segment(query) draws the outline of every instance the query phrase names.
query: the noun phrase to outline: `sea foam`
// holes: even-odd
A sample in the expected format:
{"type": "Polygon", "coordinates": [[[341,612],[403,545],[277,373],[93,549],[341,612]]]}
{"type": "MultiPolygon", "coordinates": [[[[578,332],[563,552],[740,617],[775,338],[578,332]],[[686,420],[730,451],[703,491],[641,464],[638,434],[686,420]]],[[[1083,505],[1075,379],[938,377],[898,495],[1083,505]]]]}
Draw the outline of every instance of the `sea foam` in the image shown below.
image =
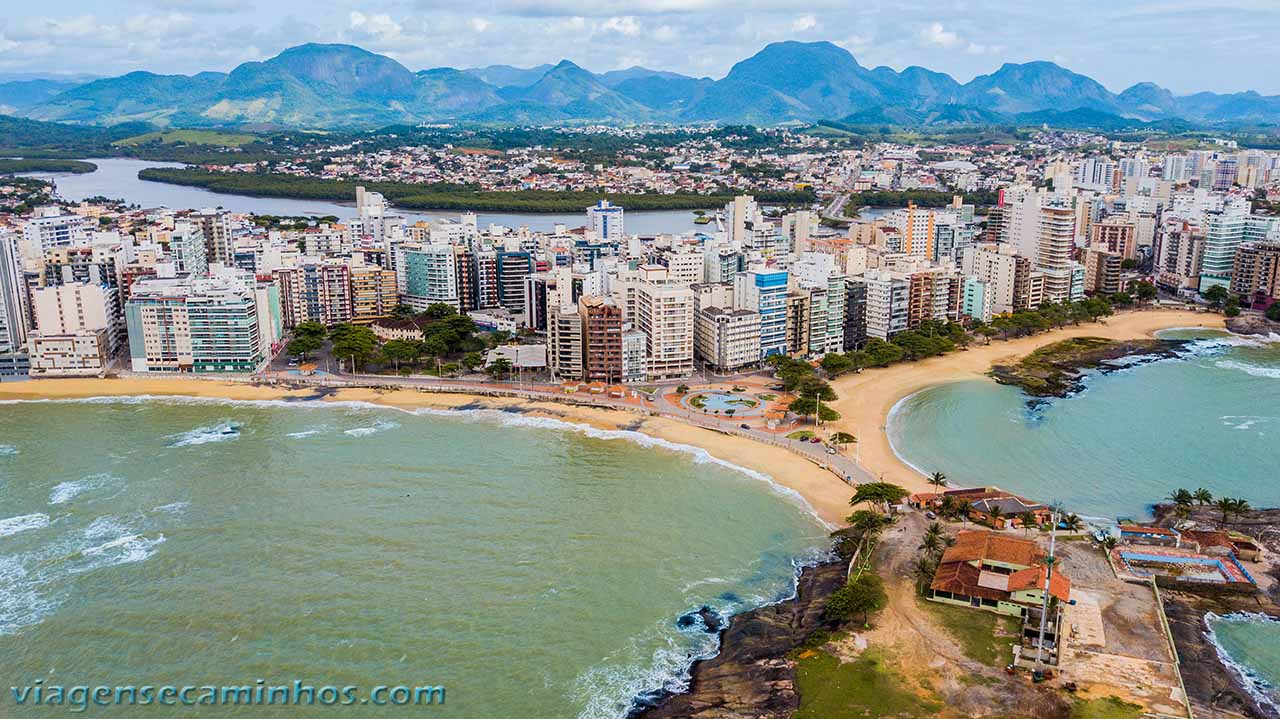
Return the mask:
{"type": "Polygon", "coordinates": [[[0,537],[9,536],[21,532],[49,526],[49,515],[41,513],[22,515],[0,520],[0,537]]]}
{"type": "Polygon", "coordinates": [[[174,441],[167,446],[175,448],[239,439],[240,434],[238,427],[229,422],[223,422],[219,424],[199,427],[177,435],[170,435],[174,441]]]}
{"type": "Polygon", "coordinates": [[[1222,621],[1241,622],[1272,622],[1279,621],[1268,615],[1260,613],[1239,612],[1221,616],[1209,611],[1204,618],[1206,629],[1204,636],[1210,641],[1223,665],[1236,675],[1241,685],[1260,706],[1273,712],[1280,712],[1280,704],[1272,693],[1276,688],[1249,666],[1232,658],[1229,653],[1219,640],[1216,633],[1215,624],[1222,621]]]}
{"type": "Polygon", "coordinates": [[[48,503],[56,505],[66,504],[84,493],[107,487],[118,486],[124,481],[120,478],[104,473],[88,476],[80,479],[59,483],[51,491],[48,503]]]}

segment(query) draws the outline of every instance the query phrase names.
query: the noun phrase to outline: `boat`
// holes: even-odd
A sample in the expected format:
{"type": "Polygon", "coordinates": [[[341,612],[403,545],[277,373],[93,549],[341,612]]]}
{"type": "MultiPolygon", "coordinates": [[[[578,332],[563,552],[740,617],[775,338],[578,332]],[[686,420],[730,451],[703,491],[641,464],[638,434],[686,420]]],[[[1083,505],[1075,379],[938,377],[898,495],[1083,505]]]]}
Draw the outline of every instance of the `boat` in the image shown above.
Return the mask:
{"type": "Polygon", "coordinates": [[[237,423],[227,423],[221,427],[218,434],[226,436],[239,434],[240,425],[237,423]]]}

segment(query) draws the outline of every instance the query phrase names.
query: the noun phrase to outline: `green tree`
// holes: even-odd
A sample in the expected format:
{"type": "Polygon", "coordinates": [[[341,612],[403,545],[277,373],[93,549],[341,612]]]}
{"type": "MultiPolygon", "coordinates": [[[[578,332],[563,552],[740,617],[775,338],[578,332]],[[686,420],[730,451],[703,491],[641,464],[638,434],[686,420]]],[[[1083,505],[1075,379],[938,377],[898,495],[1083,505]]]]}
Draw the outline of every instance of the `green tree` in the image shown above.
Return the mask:
{"type": "Polygon", "coordinates": [[[1267,307],[1265,314],[1266,318],[1274,322],[1280,322],[1280,302],[1274,302],[1267,307]]]}
{"type": "Polygon", "coordinates": [[[992,528],[1000,528],[1000,523],[1004,516],[1004,512],[999,506],[993,505],[988,508],[987,512],[992,528]]]}
{"type": "Polygon", "coordinates": [[[324,345],[322,340],[309,335],[297,336],[288,343],[286,350],[289,355],[305,358],[312,353],[320,349],[324,345]]]}
{"type": "Polygon", "coordinates": [[[1038,524],[1036,515],[1032,512],[1028,511],[1020,514],[1019,517],[1020,522],[1024,530],[1028,531],[1038,524]]]}
{"type": "Polygon", "coordinates": [[[1225,304],[1229,297],[1229,293],[1226,287],[1214,284],[1201,292],[1202,298],[1208,302],[1211,309],[1221,309],[1225,304]]]}
{"type": "Polygon", "coordinates": [[[861,614],[864,625],[868,621],[870,613],[880,610],[887,604],[888,598],[882,581],[878,575],[869,572],[862,574],[831,594],[824,609],[823,615],[826,620],[837,623],[846,623],[861,614]]]}
{"type": "Polygon", "coordinates": [[[946,474],[936,470],[926,481],[936,489],[941,491],[946,487],[948,483],[946,474]]]}
{"type": "Polygon", "coordinates": [[[414,362],[418,358],[420,351],[419,343],[410,341],[396,339],[386,342],[381,349],[384,356],[392,361],[398,372],[401,362],[410,363],[414,362]]]}
{"type": "Polygon", "coordinates": [[[838,448],[857,441],[856,437],[849,433],[841,431],[831,433],[829,440],[832,444],[838,448]]]}
{"type": "Polygon", "coordinates": [[[1158,296],[1158,290],[1152,283],[1143,281],[1132,284],[1130,288],[1140,305],[1153,300],[1158,296]]]}
{"type": "Polygon", "coordinates": [[[456,309],[450,305],[442,303],[435,303],[428,306],[421,314],[424,318],[432,320],[440,320],[452,316],[457,315],[456,309]]]}
{"type": "Polygon", "coordinates": [[[882,504],[887,505],[898,504],[909,495],[909,491],[898,485],[881,481],[859,484],[849,502],[852,507],[865,502],[877,506],[882,504]]]}
{"type": "Polygon", "coordinates": [[[342,360],[351,362],[351,371],[357,371],[360,365],[372,357],[378,346],[376,337],[370,328],[362,326],[347,324],[340,324],[331,329],[329,334],[333,341],[333,355],[342,360]]]}
{"type": "Polygon", "coordinates": [[[494,379],[500,379],[506,377],[512,369],[512,364],[510,360],[505,357],[498,357],[484,369],[494,379]]]}
{"type": "Polygon", "coordinates": [[[871,510],[860,509],[853,512],[846,520],[850,524],[849,530],[860,539],[873,539],[891,520],[883,515],[871,510]]]}
{"type": "Polygon", "coordinates": [[[321,323],[313,321],[309,321],[298,324],[294,329],[294,336],[299,338],[306,337],[321,341],[325,338],[328,332],[327,328],[321,323]]]}
{"type": "Polygon", "coordinates": [[[1172,503],[1176,505],[1189,507],[1196,499],[1193,493],[1183,488],[1179,488],[1169,495],[1168,498],[1172,503]]]}
{"type": "Polygon", "coordinates": [[[829,353],[822,360],[821,365],[824,371],[831,377],[835,377],[848,372],[854,369],[854,362],[847,354],[829,353]]]}
{"type": "Polygon", "coordinates": [[[478,352],[470,352],[461,357],[460,365],[470,371],[484,364],[484,357],[478,352]]]}
{"type": "Polygon", "coordinates": [[[1214,498],[1211,492],[1204,488],[1199,488],[1190,494],[1197,504],[1202,506],[1210,504],[1213,502],[1214,498]]]}

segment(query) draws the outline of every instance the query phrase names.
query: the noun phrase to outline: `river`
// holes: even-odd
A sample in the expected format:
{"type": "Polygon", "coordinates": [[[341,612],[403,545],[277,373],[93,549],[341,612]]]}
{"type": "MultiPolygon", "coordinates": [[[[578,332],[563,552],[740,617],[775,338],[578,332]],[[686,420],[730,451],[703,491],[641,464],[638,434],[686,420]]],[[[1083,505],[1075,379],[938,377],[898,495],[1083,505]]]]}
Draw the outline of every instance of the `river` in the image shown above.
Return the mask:
{"type": "MultiPolygon", "coordinates": [[[[150,167],[183,167],[183,164],[122,158],[87,159],[99,167],[95,172],[81,174],[59,173],[28,173],[28,175],[54,181],[61,197],[70,201],[79,201],[91,197],[102,196],[146,207],[167,207],[173,209],[223,208],[232,212],[292,216],[319,216],[332,215],[342,218],[355,217],[354,204],[332,202],[218,193],[202,188],[140,180],[137,175],[140,170],[150,167]]],[[[689,210],[658,210],[654,211],[628,211],[625,217],[626,229],[630,234],[651,235],[662,233],[713,232],[715,225],[698,225],[694,223],[696,216],[689,210]]],[[[482,228],[492,224],[515,228],[526,225],[532,231],[551,232],[558,223],[571,228],[586,225],[585,207],[583,213],[478,213],[478,223],[482,228]]],[[[457,218],[460,213],[445,211],[416,211],[399,209],[399,213],[413,220],[433,218],[457,218]]]]}

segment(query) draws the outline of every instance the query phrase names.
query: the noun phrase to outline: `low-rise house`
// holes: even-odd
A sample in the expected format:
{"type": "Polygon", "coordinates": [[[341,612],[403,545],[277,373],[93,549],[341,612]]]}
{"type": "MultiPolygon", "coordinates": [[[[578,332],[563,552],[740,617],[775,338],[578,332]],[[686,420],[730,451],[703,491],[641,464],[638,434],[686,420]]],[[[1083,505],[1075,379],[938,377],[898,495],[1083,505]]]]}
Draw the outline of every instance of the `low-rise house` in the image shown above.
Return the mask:
{"type": "Polygon", "coordinates": [[[1237,532],[1221,531],[1186,530],[1182,532],[1186,540],[1196,544],[1200,552],[1210,555],[1220,552],[1233,554],[1239,559],[1251,562],[1258,562],[1262,560],[1263,550],[1257,541],[1237,532]]]}
{"type": "MultiPolygon", "coordinates": [[[[1011,616],[1026,617],[1029,611],[1040,608],[1044,601],[1044,587],[1048,568],[1044,555],[1035,542],[984,530],[960,532],[955,543],[944,552],[930,587],[930,600],[949,604],[973,607],[1011,616]]],[[[1049,578],[1049,591],[1053,598],[1062,602],[1069,602],[1071,585],[1067,576],[1055,571],[1049,578]]]]}
{"type": "Polygon", "coordinates": [[[1122,543],[1172,547],[1176,548],[1182,546],[1182,535],[1176,530],[1149,526],[1126,524],[1118,525],[1119,539],[1122,543]]]}
{"type": "Polygon", "coordinates": [[[1042,525],[1052,520],[1052,512],[1049,507],[995,487],[948,490],[937,493],[918,493],[910,496],[907,501],[912,508],[942,510],[948,505],[963,507],[968,519],[999,529],[1023,526],[1023,517],[1028,514],[1034,516],[1036,525],[1042,525]]]}

